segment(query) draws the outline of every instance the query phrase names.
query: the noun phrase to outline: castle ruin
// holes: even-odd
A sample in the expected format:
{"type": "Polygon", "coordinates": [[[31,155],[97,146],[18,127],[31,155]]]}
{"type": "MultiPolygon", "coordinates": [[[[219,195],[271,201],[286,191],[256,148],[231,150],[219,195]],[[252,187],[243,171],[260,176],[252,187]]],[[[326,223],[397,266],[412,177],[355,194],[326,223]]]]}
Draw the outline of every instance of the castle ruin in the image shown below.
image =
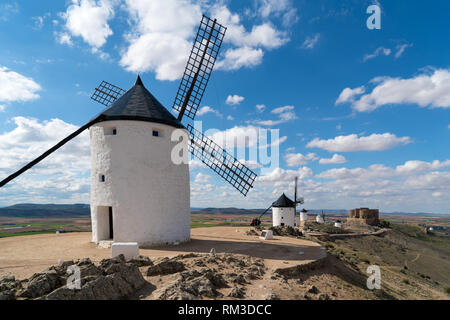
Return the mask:
{"type": "Polygon", "coordinates": [[[373,225],[377,225],[380,223],[379,216],[379,209],[359,208],[359,209],[355,209],[349,210],[349,217],[346,221],[351,223],[354,222],[362,224],[373,225]]]}

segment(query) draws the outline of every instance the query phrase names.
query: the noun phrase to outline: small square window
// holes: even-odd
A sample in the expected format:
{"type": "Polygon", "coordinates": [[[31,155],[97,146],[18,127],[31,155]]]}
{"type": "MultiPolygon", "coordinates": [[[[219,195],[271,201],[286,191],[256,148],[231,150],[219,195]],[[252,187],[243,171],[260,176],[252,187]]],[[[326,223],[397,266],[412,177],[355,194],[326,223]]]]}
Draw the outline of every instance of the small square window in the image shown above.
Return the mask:
{"type": "Polygon", "coordinates": [[[101,182],[105,182],[105,175],[100,175],[99,178],[100,183],[101,182]]]}
{"type": "Polygon", "coordinates": [[[153,130],[153,136],[155,137],[159,137],[159,131],[155,130],[153,130]]]}
{"type": "Polygon", "coordinates": [[[117,135],[117,129],[113,129],[112,133],[113,135],[117,135]]]}

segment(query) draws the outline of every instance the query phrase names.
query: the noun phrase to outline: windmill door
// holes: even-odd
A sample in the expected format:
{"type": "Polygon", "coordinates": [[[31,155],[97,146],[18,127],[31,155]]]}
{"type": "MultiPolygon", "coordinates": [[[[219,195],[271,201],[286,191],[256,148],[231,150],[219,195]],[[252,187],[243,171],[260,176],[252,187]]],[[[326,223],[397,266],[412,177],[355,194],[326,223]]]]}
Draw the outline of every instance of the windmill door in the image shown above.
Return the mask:
{"type": "Polygon", "coordinates": [[[109,239],[113,240],[114,239],[113,224],[113,212],[112,207],[109,207],[109,239]]]}

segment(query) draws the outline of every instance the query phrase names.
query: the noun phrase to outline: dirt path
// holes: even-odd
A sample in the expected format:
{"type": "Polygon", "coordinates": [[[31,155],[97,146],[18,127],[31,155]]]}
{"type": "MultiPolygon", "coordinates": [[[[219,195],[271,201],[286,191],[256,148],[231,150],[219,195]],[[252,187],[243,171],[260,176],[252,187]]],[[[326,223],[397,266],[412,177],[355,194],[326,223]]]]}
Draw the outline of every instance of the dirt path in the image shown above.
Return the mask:
{"type": "MultiPolygon", "coordinates": [[[[192,229],[190,242],[176,246],[170,247],[166,246],[140,250],[140,254],[154,258],[166,256],[171,257],[190,252],[207,253],[213,248],[219,253],[226,252],[249,255],[249,256],[263,258],[267,267],[271,269],[293,266],[312,262],[324,255],[324,249],[318,244],[311,241],[293,238],[275,236],[273,240],[264,241],[255,236],[249,236],[244,233],[251,228],[213,227],[215,228],[204,228],[192,229]]],[[[0,276],[10,273],[14,274],[18,279],[23,279],[52,265],[57,264],[59,260],[74,260],[88,257],[96,263],[102,259],[110,257],[110,249],[98,248],[95,244],[90,242],[91,238],[91,233],[69,233],[60,235],[50,234],[5,238],[0,239],[0,276]]]]}

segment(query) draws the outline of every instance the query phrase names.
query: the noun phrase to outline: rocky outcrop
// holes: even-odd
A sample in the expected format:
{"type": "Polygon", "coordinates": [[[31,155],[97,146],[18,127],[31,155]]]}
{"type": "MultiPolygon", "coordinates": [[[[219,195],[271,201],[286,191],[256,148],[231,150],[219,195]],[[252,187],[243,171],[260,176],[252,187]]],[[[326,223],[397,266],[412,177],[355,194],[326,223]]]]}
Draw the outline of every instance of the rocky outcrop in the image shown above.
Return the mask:
{"type": "Polygon", "coordinates": [[[207,254],[201,255],[197,254],[188,256],[179,256],[169,259],[164,259],[160,262],[149,268],[147,274],[155,277],[166,276],[170,273],[171,280],[164,283],[154,292],[152,298],[156,299],[171,300],[192,300],[206,298],[219,298],[225,295],[232,298],[242,298],[246,295],[244,285],[248,284],[252,279],[259,279],[265,272],[263,260],[258,258],[254,258],[230,254],[217,254],[213,255],[207,254]],[[219,289],[231,288],[229,292],[220,293],[219,289]],[[225,264],[227,267],[227,271],[221,270],[225,264]]]}
{"type": "Polygon", "coordinates": [[[143,277],[138,267],[140,265],[148,265],[152,262],[143,256],[127,263],[122,255],[111,259],[104,259],[97,266],[89,259],[82,259],[75,262],[72,261],[62,262],[59,265],[53,266],[42,272],[34,274],[31,278],[21,281],[16,281],[13,276],[4,277],[0,279],[0,300],[29,299],[52,300],[113,300],[130,298],[140,289],[144,287],[147,283],[143,277]],[[80,278],[73,283],[68,283],[69,278],[76,268],[79,272],[80,278]]]}

